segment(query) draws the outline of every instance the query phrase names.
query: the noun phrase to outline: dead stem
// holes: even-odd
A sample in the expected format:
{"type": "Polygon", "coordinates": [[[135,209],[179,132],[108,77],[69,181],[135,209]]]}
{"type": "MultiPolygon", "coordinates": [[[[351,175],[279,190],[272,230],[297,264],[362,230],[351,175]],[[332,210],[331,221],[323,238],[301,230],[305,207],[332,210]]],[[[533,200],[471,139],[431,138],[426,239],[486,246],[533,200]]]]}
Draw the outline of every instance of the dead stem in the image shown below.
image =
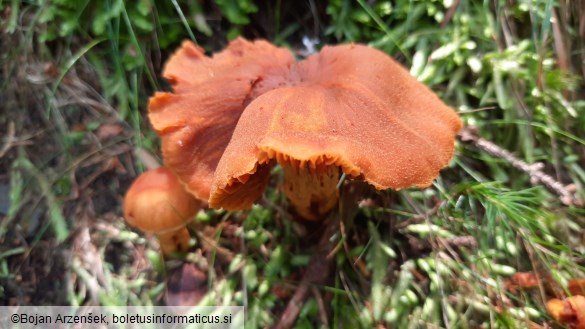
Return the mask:
{"type": "Polygon", "coordinates": [[[516,168],[528,174],[533,185],[542,184],[550,190],[558,195],[560,201],[565,205],[583,207],[584,202],[576,197],[569,189],[569,188],[542,171],[543,164],[539,163],[529,164],[519,159],[511,153],[490,141],[483,138],[479,137],[474,127],[466,127],[458,134],[462,142],[469,143],[475,147],[492,155],[508,162],[516,168]]]}

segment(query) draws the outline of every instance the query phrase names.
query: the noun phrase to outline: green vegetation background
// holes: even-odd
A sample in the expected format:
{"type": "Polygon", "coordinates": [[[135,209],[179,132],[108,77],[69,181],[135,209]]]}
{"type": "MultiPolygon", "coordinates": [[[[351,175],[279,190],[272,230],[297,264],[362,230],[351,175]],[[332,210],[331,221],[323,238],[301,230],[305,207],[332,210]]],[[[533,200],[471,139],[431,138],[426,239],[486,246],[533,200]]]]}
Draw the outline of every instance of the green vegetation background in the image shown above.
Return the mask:
{"type": "MultiPolygon", "coordinates": [[[[545,172],[584,200],[585,168],[585,5],[582,1],[522,0],[515,1],[427,0],[401,0],[393,2],[357,0],[308,1],[264,0],[171,1],[7,0],[0,2],[0,257],[0,304],[54,304],[147,305],[164,303],[165,280],[176,263],[163,262],[154,240],[127,227],[121,217],[121,200],[126,189],[152,153],[161,162],[157,139],[146,121],[146,102],[155,90],[169,89],[159,75],[164,61],[184,39],[193,39],[210,53],[221,49],[234,37],[264,38],[301,54],[311,45],[362,42],[392,55],[459,112],[466,125],[476,127],[480,135],[529,163],[541,163],[545,172]]],[[[563,204],[556,194],[532,182],[530,175],[472,145],[458,142],[455,159],[430,189],[377,193],[366,188],[361,194],[341,198],[352,210],[340,215],[345,225],[330,284],[315,290],[303,306],[295,327],[387,327],[514,328],[553,324],[544,307],[548,298],[566,296],[566,281],[572,278],[583,278],[585,210],[563,204]],[[509,278],[517,272],[533,272],[539,279],[539,289],[509,290],[509,278]]],[[[226,263],[196,248],[183,259],[208,272],[205,303],[247,305],[247,328],[274,326],[308,263],[312,252],[303,225],[286,221],[285,202],[273,185],[261,203],[249,211],[235,214],[208,210],[196,218],[213,228],[209,236],[229,257],[226,263]]]]}

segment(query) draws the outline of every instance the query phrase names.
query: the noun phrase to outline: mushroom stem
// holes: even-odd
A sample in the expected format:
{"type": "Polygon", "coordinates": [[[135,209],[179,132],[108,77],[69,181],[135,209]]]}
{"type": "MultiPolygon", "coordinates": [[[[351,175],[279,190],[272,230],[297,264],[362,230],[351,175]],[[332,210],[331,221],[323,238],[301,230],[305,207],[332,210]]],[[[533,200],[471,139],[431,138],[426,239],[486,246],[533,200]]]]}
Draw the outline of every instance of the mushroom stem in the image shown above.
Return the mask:
{"type": "Polygon", "coordinates": [[[326,214],[337,204],[338,198],[338,191],[336,187],[338,183],[340,175],[340,169],[336,166],[325,166],[314,169],[310,169],[305,166],[301,167],[295,166],[287,163],[282,165],[284,172],[284,178],[282,188],[284,193],[298,214],[304,218],[310,220],[317,220],[321,218],[326,214]]]}
{"type": "Polygon", "coordinates": [[[183,252],[189,250],[190,233],[186,227],[182,227],[177,230],[160,233],[156,234],[158,237],[161,250],[165,255],[169,255],[175,252],[183,252]]]}

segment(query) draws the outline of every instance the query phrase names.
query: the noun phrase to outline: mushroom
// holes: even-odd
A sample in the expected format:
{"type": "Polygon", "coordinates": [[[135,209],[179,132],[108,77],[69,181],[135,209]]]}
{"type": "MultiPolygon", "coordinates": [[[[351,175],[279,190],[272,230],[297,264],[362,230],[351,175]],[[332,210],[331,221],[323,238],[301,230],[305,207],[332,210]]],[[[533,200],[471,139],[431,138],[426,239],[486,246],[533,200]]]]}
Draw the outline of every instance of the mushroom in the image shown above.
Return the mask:
{"type": "Polygon", "coordinates": [[[241,116],[216,170],[209,201],[211,207],[223,207],[230,210],[247,208],[261,195],[271,165],[276,162],[284,167],[285,192],[296,210],[305,218],[319,218],[335,204],[321,199],[333,200],[340,171],[349,177],[361,179],[378,189],[401,189],[409,187],[428,187],[438,175],[440,169],[447,165],[452,157],[456,132],[461,128],[461,123],[456,113],[442,102],[438,97],[385,54],[377,50],[360,45],[343,45],[324,48],[321,52],[292,67],[289,77],[290,85],[264,93],[249,104],[241,116]]]}
{"type": "Polygon", "coordinates": [[[240,39],[230,43],[226,50],[209,58],[204,56],[201,49],[187,42],[167,63],[165,74],[175,89],[175,94],[159,93],[150,101],[150,121],[162,138],[165,162],[187,185],[188,189],[197,196],[208,196],[211,207],[229,210],[247,209],[260,197],[267,184],[272,167],[278,163],[284,168],[283,191],[298,214],[307,219],[319,219],[337,204],[337,185],[341,172],[352,178],[361,179],[378,189],[401,189],[409,187],[428,187],[438,175],[439,170],[447,165],[453,154],[455,135],[462,126],[457,114],[403,68],[383,52],[361,45],[329,46],[301,62],[295,63],[290,52],[262,41],[250,42],[240,39]],[[207,175],[204,181],[197,179],[203,174],[207,175]]]}
{"type": "Polygon", "coordinates": [[[573,296],[570,296],[562,300],[554,298],[546,302],[546,308],[550,316],[562,324],[566,325],[570,328],[579,329],[585,329],[585,297],[580,295],[573,296]]]}
{"type": "Polygon", "coordinates": [[[201,206],[201,202],[188,193],[175,175],[168,168],[162,167],[144,172],[135,180],[127,192],[124,199],[124,216],[129,224],[145,232],[154,234],[158,236],[162,252],[167,255],[174,252],[188,250],[190,235],[185,226],[199,210],[201,206]]]}

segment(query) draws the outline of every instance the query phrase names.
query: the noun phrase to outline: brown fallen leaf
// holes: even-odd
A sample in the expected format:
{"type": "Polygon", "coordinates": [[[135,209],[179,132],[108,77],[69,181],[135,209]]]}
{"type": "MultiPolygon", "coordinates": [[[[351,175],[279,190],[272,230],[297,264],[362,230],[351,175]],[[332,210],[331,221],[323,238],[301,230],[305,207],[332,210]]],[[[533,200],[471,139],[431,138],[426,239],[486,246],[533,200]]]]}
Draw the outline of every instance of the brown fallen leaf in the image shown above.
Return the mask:
{"type": "Polygon", "coordinates": [[[167,305],[172,306],[196,306],[199,302],[208,292],[208,285],[207,275],[193,264],[186,263],[175,269],[169,275],[167,283],[166,300],[167,305]]]}

